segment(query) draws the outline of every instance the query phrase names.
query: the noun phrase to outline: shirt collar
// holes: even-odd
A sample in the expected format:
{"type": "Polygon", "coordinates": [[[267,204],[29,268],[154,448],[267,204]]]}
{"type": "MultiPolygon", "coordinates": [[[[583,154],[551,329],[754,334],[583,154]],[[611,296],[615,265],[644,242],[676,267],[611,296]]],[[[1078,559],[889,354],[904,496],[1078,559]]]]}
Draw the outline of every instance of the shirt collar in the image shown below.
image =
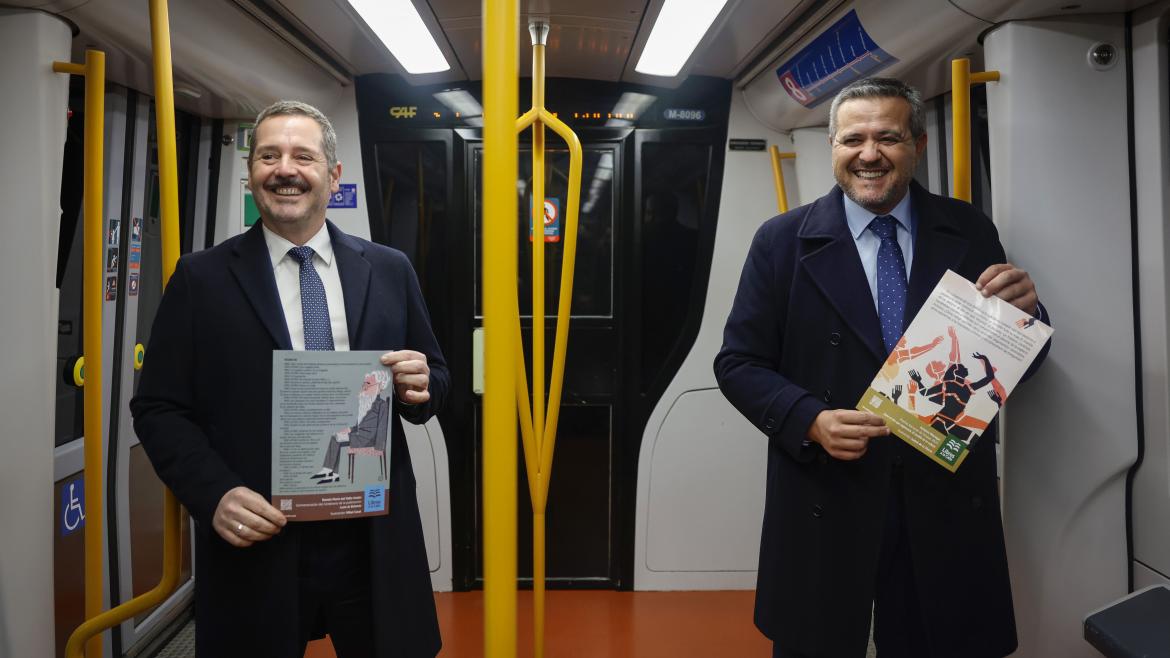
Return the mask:
{"type": "MultiPolygon", "coordinates": [[[[847,223],[850,231],[855,240],[859,239],[876,215],[857,204],[846,195],[842,195],[847,223]]],[[[913,235],[913,217],[911,205],[911,196],[909,189],[902,199],[888,215],[893,216],[904,230],[913,235]]]]}
{"type": "MultiPolygon", "coordinates": [[[[272,231],[262,224],[261,226],[272,264],[274,268],[280,263],[283,258],[289,257],[288,250],[298,246],[272,231]]],[[[304,244],[311,247],[327,266],[331,264],[333,253],[331,242],[327,227],[324,223],[317,233],[304,244]]]]}

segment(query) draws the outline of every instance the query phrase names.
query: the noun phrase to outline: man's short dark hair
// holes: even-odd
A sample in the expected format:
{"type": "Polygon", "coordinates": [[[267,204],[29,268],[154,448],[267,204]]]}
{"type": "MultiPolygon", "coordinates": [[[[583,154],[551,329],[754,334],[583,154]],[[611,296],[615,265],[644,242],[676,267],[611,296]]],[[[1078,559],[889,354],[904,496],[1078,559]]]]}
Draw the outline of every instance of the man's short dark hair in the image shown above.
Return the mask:
{"type": "MultiPolygon", "coordinates": [[[[272,104],[260,112],[255,119],[254,127],[258,127],[262,121],[272,116],[293,115],[305,116],[311,118],[319,124],[322,134],[322,147],[329,169],[333,170],[337,163],[336,148],[337,139],[336,133],[329,120],[320,110],[306,103],[293,100],[281,100],[272,104]]],[[[255,144],[255,130],[253,130],[249,138],[247,162],[250,168],[253,161],[255,144]]]]}
{"type": "Polygon", "coordinates": [[[911,107],[910,120],[911,137],[918,138],[925,133],[925,109],[919,90],[897,79],[873,77],[856,81],[843,88],[834,98],[830,106],[829,129],[830,139],[835,138],[837,126],[837,116],[840,105],[847,100],[874,98],[901,98],[907,101],[911,107]]]}

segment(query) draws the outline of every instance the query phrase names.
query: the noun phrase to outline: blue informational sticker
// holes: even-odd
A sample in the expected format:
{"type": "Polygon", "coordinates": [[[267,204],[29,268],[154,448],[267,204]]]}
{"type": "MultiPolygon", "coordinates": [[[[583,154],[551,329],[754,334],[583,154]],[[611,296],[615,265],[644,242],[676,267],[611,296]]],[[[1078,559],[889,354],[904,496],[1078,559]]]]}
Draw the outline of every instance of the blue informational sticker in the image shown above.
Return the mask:
{"type": "Polygon", "coordinates": [[[372,485],[365,488],[363,500],[363,512],[380,512],[385,510],[386,498],[386,489],[380,485],[372,485]]]}
{"type": "Polygon", "coordinates": [[[793,57],[783,63],[776,71],[779,80],[787,93],[800,104],[810,108],[830,99],[841,89],[852,82],[873,74],[899,61],[874,43],[861,24],[855,10],[851,11],[826,30],[793,57]]]}
{"type": "Polygon", "coordinates": [[[338,192],[332,194],[327,207],[330,208],[357,208],[357,184],[340,184],[338,192]]]}
{"type": "Polygon", "coordinates": [[[61,485],[61,509],[59,525],[61,536],[66,536],[84,527],[85,523],[84,504],[84,475],[61,485]]]}

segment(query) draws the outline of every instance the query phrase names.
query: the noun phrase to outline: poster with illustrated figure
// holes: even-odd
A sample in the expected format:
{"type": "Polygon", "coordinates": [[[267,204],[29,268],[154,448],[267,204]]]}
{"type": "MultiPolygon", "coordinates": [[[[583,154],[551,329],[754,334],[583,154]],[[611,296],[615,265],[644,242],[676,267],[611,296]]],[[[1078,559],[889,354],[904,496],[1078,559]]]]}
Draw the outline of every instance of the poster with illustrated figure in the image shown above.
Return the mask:
{"type": "Polygon", "coordinates": [[[1052,328],[995,296],[985,298],[972,283],[948,269],[856,405],[858,409],[881,415],[894,434],[950,471],[956,472],[975,442],[986,429],[1052,333],[1052,328]]]}
{"type": "Polygon", "coordinates": [[[390,369],[379,362],[382,351],[277,351],[273,352],[271,503],[291,521],[314,521],[389,514],[388,490],[391,444],[393,391],[390,369]]]}

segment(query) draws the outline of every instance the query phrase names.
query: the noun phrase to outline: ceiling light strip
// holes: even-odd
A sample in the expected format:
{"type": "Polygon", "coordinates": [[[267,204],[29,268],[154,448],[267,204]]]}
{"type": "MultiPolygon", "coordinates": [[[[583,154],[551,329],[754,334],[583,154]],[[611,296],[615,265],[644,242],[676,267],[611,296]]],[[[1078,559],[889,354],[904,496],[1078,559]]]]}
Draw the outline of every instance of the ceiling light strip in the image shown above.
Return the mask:
{"type": "Polygon", "coordinates": [[[390,51],[406,71],[411,74],[435,73],[450,70],[450,65],[411,0],[347,0],[366,24],[390,51]]]}
{"type": "Polygon", "coordinates": [[[678,74],[728,0],[665,0],[634,71],[649,75],[672,77],[678,74]]]}

